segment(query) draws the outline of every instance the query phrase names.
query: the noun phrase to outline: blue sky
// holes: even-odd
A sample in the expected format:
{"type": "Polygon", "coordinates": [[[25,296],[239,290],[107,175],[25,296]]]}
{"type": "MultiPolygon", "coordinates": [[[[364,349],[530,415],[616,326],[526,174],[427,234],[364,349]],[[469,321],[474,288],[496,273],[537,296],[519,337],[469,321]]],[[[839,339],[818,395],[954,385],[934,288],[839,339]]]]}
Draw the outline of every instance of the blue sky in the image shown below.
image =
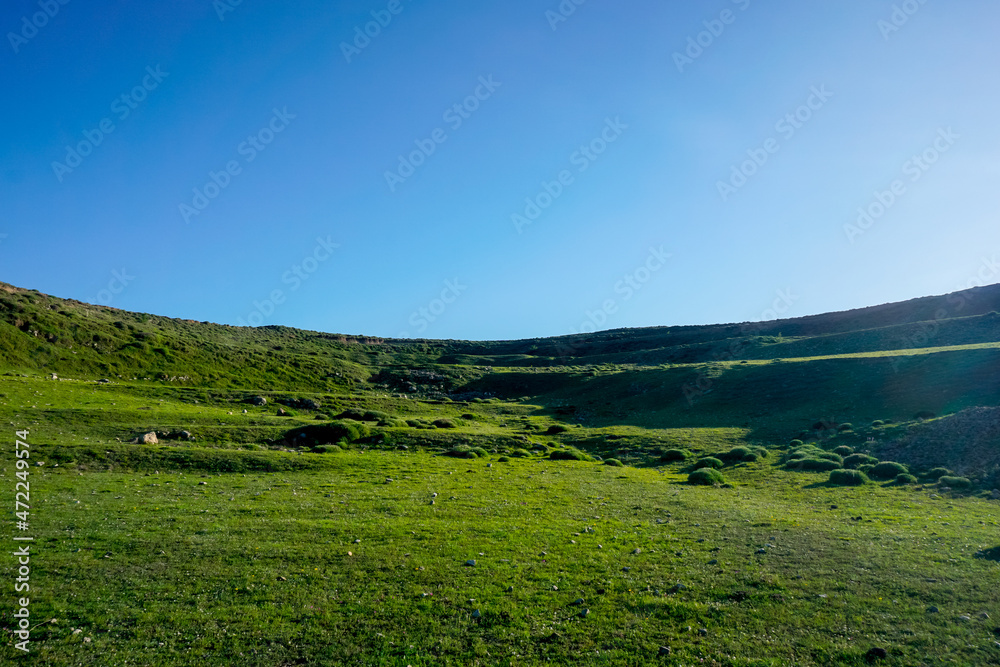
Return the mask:
{"type": "Polygon", "coordinates": [[[623,327],[750,321],[867,306],[1000,281],[1000,129],[1000,95],[994,70],[1000,59],[1000,5],[986,0],[906,0],[636,2],[527,0],[514,3],[418,2],[414,0],[276,3],[188,0],[155,4],[123,1],[12,1],[0,10],[3,143],[0,153],[0,280],[52,294],[141,312],[233,324],[278,324],[339,333],[437,338],[510,339],[623,327]]]}

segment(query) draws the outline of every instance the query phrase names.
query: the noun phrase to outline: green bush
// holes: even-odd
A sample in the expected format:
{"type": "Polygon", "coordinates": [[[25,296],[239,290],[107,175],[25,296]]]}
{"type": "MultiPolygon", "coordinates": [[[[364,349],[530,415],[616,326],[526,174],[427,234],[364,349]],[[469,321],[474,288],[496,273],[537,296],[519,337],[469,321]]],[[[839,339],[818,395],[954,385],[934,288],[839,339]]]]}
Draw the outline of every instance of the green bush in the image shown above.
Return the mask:
{"type": "Polygon", "coordinates": [[[910,470],[904,465],[899,463],[888,461],[878,463],[872,469],[870,475],[875,478],[883,480],[892,479],[901,474],[908,474],[910,470]]]}
{"type": "Polygon", "coordinates": [[[743,461],[752,454],[751,450],[745,447],[735,447],[730,450],[716,455],[716,458],[720,459],[729,463],[734,463],[743,461]]]}
{"type": "Polygon", "coordinates": [[[554,435],[563,433],[569,431],[568,427],[561,425],[556,424],[551,426],[544,432],[548,435],[554,435]]]}
{"type": "Polygon", "coordinates": [[[916,477],[910,474],[903,473],[896,476],[894,482],[898,485],[908,485],[917,483],[918,481],[916,477]]]}
{"type": "Polygon", "coordinates": [[[842,465],[844,461],[843,457],[838,454],[834,452],[828,452],[824,451],[814,458],[818,458],[838,463],[838,467],[842,465]]]}
{"type": "Polygon", "coordinates": [[[587,461],[592,461],[592,457],[581,451],[572,447],[570,447],[563,450],[555,450],[550,453],[549,458],[551,460],[564,460],[587,461]]]}
{"type": "Polygon", "coordinates": [[[853,431],[853,424],[849,423],[843,423],[838,426],[837,429],[840,433],[841,432],[853,431]]]}
{"type": "Polygon", "coordinates": [[[867,463],[859,466],[857,469],[864,474],[868,475],[875,466],[876,465],[871,463],[867,463]]]}
{"type": "Polygon", "coordinates": [[[448,451],[444,452],[444,455],[449,457],[470,459],[488,456],[486,450],[480,447],[472,447],[468,445],[457,445],[448,451]]]}
{"type": "Polygon", "coordinates": [[[856,453],[846,457],[843,462],[845,468],[855,468],[855,469],[864,464],[874,464],[878,463],[878,459],[864,454],[856,453]]]}
{"type": "Polygon", "coordinates": [[[725,464],[720,459],[712,457],[704,457],[695,464],[696,468],[704,469],[705,468],[719,469],[723,468],[725,464]]]}
{"type": "Polygon", "coordinates": [[[498,462],[503,463],[510,462],[510,458],[506,456],[500,456],[502,457],[498,458],[498,462]]]}
{"type": "Polygon", "coordinates": [[[842,486],[859,486],[868,482],[868,478],[864,474],[857,470],[841,469],[837,469],[830,472],[829,483],[842,486]]]}
{"type": "Polygon", "coordinates": [[[840,463],[826,459],[814,458],[800,459],[789,462],[786,467],[791,470],[808,471],[815,471],[819,472],[835,470],[841,467],[840,463]]]}
{"type": "Polygon", "coordinates": [[[511,456],[518,458],[526,458],[531,456],[530,452],[522,448],[516,448],[511,452],[511,456]]]}
{"type": "Polygon", "coordinates": [[[604,460],[604,464],[607,465],[617,467],[623,467],[624,465],[620,460],[611,458],[604,460]]]}
{"type": "Polygon", "coordinates": [[[347,409],[337,415],[336,419],[352,419],[358,421],[365,421],[364,417],[364,413],[358,410],[352,409],[347,409]]]}
{"type": "Polygon", "coordinates": [[[439,428],[446,429],[457,428],[454,422],[448,419],[438,419],[432,422],[433,426],[439,428]]]}
{"type": "Polygon", "coordinates": [[[682,449],[669,449],[664,451],[659,460],[666,463],[684,461],[690,456],[690,453],[682,449]]]}
{"type": "Polygon", "coordinates": [[[799,447],[803,445],[804,444],[802,440],[798,439],[794,439],[790,441],[789,446],[791,448],[799,447]]]}
{"type": "Polygon", "coordinates": [[[344,451],[340,446],[336,445],[321,445],[314,448],[313,451],[320,453],[336,453],[344,451]]]}
{"type": "Polygon", "coordinates": [[[928,471],[926,476],[933,480],[937,480],[944,476],[949,476],[953,475],[952,471],[946,468],[942,467],[938,467],[928,471]]]}
{"type": "Polygon", "coordinates": [[[949,487],[953,489],[960,489],[964,490],[972,487],[972,482],[968,478],[956,476],[943,476],[938,479],[939,486],[944,487],[949,487]]]}
{"type": "Polygon", "coordinates": [[[365,412],[362,416],[361,421],[368,421],[377,422],[390,419],[391,417],[390,415],[384,412],[374,410],[370,410],[365,412]]]}
{"type": "Polygon", "coordinates": [[[885,425],[885,422],[882,420],[874,420],[871,425],[873,427],[879,427],[885,425]]]}
{"type": "Polygon", "coordinates": [[[712,486],[718,484],[723,484],[725,480],[722,474],[713,468],[701,468],[690,473],[687,482],[693,485],[703,485],[712,486]]]}
{"type": "Polygon", "coordinates": [[[845,457],[852,455],[854,452],[853,448],[845,445],[841,445],[836,448],[832,451],[840,456],[845,457]]]}
{"type": "Polygon", "coordinates": [[[286,433],[285,439],[294,445],[309,445],[313,446],[331,444],[339,444],[343,442],[351,442],[370,436],[370,428],[365,424],[350,420],[340,420],[321,424],[311,425],[295,429],[286,433]]]}

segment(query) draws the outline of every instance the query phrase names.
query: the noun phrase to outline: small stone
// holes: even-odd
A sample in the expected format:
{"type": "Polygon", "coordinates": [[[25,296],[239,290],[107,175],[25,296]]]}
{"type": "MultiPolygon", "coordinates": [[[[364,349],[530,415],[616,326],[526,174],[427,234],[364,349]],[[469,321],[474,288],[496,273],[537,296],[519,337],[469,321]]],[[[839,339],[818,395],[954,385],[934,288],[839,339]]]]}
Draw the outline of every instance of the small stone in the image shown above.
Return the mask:
{"type": "Polygon", "coordinates": [[[757,556],[758,555],[763,555],[767,553],[766,549],[762,548],[761,548],[756,551],[757,556]]]}
{"type": "Polygon", "coordinates": [[[628,567],[623,567],[621,571],[626,573],[630,571],[630,568],[628,567]]]}
{"type": "Polygon", "coordinates": [[[978,617],[983,620],[988,620],[990,619],[990,615],[986,612],[984,611],[979,614],[978,617]]]}
{"type": "Polygon", "coordinates": [[[670,655],[672,651],[670,647],[666,646],[660,646],[658,652],[659,656],[666,656],[670,655]]]}
{"type": "Polygon", "coordinates": [[[717,559],[713,559],[707,562],[708,565],[717,565],[719,561],[717,559]]]}
{"type": "Polygon", "coordinates": [[[481,618],[482,615],[479,609],[475,609],[472,613],[472,618],[476,619],[481,618]]]}
{"type": "Polygon", "coordinates": [[[705,628],[699,628],[697,633],[701,636],[707,636],[708,632],[709,631],[705,628]]]}
{"type": "Polygon", "coordinates": [[[681,591],[687,588],[684,584],[678,583],[668,589],[667,592],[673,594],[681,591]]]}
{"type": "Polygon", "coordinates": [[[553,591],[558,591],[558,587],[557,585],[553,585],[552,588],[553,591]]]}
{"type": "Polygon", "coordinates": [[[465,562],[465,566],[473,567],[476,565],[476,561],[474,559],[470,559],[465,562]]]}
{"type": "Polygon", "coordinates": [[[356,544],[360,544],[361,542],[360,538],[359,539],[354,540],[355,545],[356,544]]]}
{"type": "Polygon", "coordinates": [[[282,576],[278,576],[277,579],[277,581],[287,581],[287,579],[286,578],[282,576]]]}
{"type": "Polygon", "coordinates": [[[82,631],[82,629],[74,629],[72,633],[74,635],[80,634],[82,631]]]}
{"type": "Polygon", "coordinates": [[[571,603],[570,602],[570,606],[580,606],[584,604],[584,600],[582,598],[578,598],[578,599],[571,603]]]}
{"type": "Polygon", "coordinates": [[[641,548],[637,548],[632,551],[633,556],[634,555],[637,555],[641,553],[641,548]]]}
{"type": "Polygon", "coordinates": [[[967,622],[972,620],[970,616],[968,615],[960,615],[957,617],[959,621],[967,622]]]}
{"type": "Polygon", "coordinates": [[[936,606],[931,605],[927,609],[927,613],[939,613],[939,608],[936,606]]]}
{"type": "Polygon", "coordinates": [[[512,586],[508,586],[507,591],[508,593],[512,593],[514,591],[514,587],[512,586]]]}
{"type": "Polygon", "coordinates": [[[580,613],[579,615],[582,617],[586,617],[589,615],[590,611],[589,609],[583,609],[580,613]]]}
{"type": "Polygon", "coordinates": [[[197,484],[199,485],[207,485],[207,482],[202,481],[197,484]]]}

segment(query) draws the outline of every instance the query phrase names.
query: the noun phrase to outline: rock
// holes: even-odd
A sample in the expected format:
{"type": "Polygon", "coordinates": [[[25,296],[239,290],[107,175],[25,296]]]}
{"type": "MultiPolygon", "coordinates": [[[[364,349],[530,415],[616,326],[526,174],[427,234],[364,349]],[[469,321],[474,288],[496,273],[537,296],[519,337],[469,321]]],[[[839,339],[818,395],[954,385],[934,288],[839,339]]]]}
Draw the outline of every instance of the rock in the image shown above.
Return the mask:
{"type": "Polygon", "coordinates": [[[709,631],[705,628],[699,628],[697,633],[701,636],[707,636],[708,632],[709,631]]]}
{"type": "Polygon", "coordinates": [[[865,655],[865,659],[869,662],[873,662],[877,660],[883,660],[887,658],[887,652],[885,649],[877,647],[872,647],[865,655]]]}
{"type": "Polygon", "coordinates": [[[247,400],[251,404],[259,407],[267,405],[267,399],[262,396],[255,396],[247,400]]]}
{"type": "Polygon", "coordinates": [[[112,382],[110,380],[106,378],[101,378],[103,379],[98,380],[98,383],[105,384],[112,382]]]}
{"type": "Polygon", "coordinates": [[[578,614],[582,617],[586,617],[589,615],[590,611],[589,609],[584,609],[578,614]]]}
{"type": "Polygon", "coordinates": [[[359,539],[354,540],[355,545],[356,544],[360,544],[361,542],[360,538],[359,539]]]}
{"type": "Polygon", "coordinates": [[[479,609],[475,609],[472,613],[472,618],[476,619],[481,618],[482,615],[479,609]]]}
{"type": "Polygon", "coordinates": [[[979,614],[978,617],[983,620],[988,620],[990,619],[990,615],[986,612],[984,611],[979,614]]]}
{"type": "Polygon", "coordinates": [[[622,572],[627,573],[631,570],[630,569],[629,567],[623,567],[622,570],[622,572]]]}
{"type": "Polygon", "coordinates": [[[580,606],[584,604],[584,600],[582,598],[578,598],[578,599],[571,603],[570,602],[570,606],[580,606]]]}
{"type": "Polygon", "coordinates": [[[286,416],[288,415],[287,411],[280,407],[277,411],[277,416],[286,416]]]}
{"type": "Polygon", "coordinates": [[[136,444],[158,444],[158,439],[155,432],[148,432],[139,437],[135,440],[136,444]]]}
{"type": "Polygon", "coordinates": [[[511,593],[514,591],[514,587],[509,585],[506,592],[511,593]]]}
{"type": "Polygon", "coordinates": [[[190,441],[193,439],[192,435],[189,431],[183,430],[177,433],[178,438],[185,441],[190,441]]]}
{"type": "Polygon", "coordinates": [[[202,481],[197,484],[199,485],[207,485],[207,482],[202,481]]]}
{"type": "Polygon", "coordinates": [[[637,555],[641,553],[641,548],[637,548],[632,551],[633,556],[634,555],[637,555]]]}
{"type": "Polygon", "coordinates": [[[943,493],[949,492],[952,490],[951,487],[939,487],[939,491],[943,493]]]}
{"type": "Polygon", "coordinates": [[[931,605],[927,609],[927,613],[939,613],[939,608],[936,606],[931,605]]]}
{"type": "Polygon", "coordinates": [[[719,561],[717,559],[713,559],[707,562],[708,565],[717,565],[719,561]]]}
{"type": "Polygon", "coordinates": [[[681,591],[686,589],[687,587],[683,584],[678,583],[668,589],[667,592],[673,594],[681,591]]]}
{"type": "Polygon", "coordinates": [[[672,650],[669,646],[660,646],[658,652],[658,656],[667,656],[671,654],[672,650]]]}
{"type": "Polygon", "coordinates": [[[993,489],[991,495],[992,499],[996,500],[1000,500],[1000,489],[993,489]]]}
{"type": "Polygon", "coordinates": [[[278,576],[277,579],[277,581],[287,581],[287,579],[286,578],[282,576],[278,576]]]}
{"type": "Polygon", "coordinates": [[[762,548],[761,548],[756,551],[757,556],[758,555],[763,555],[767,553],[766,549],[762,548]]]}
{"type": "Polygon", "coordinates": [[[972,620],[970,616],[968,615],[958,615],[957,619],[964,622],[968,622],[972,620]]]}
{"type": "Polygon", "coordinates": [[[465,562],[465,566],[473,567],[476,565],[476,561],[474,559],[470,559],[465,562]]]}

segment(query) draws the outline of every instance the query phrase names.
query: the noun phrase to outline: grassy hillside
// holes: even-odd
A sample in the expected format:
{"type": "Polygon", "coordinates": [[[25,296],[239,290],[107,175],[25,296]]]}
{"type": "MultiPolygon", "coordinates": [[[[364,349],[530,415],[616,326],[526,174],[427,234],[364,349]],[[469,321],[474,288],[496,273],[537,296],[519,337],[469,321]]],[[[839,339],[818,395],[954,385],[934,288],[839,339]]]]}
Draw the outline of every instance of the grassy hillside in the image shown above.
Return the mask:
{"type": "MultiPolygon", "coordinates": [[[[487,342],[386,340],[270,327],[251,329],[164,318],[89,305],[0,284],[0,422],[30,432],[31,466],[17,468],[12,453],[0,467],[11,505],[16,472],[29,473],[31,486],[33,651],[44,665],[226,665],[386,665],[689,664],[730,665],[992,664],[1000,659],[997,600],[1000,491],[1000,287],[840,313],[768,323],[622,330],[553,339],[487,342]]],[[[16,564],[5,558],[1,572],[12,581],[16,564]]]]}

